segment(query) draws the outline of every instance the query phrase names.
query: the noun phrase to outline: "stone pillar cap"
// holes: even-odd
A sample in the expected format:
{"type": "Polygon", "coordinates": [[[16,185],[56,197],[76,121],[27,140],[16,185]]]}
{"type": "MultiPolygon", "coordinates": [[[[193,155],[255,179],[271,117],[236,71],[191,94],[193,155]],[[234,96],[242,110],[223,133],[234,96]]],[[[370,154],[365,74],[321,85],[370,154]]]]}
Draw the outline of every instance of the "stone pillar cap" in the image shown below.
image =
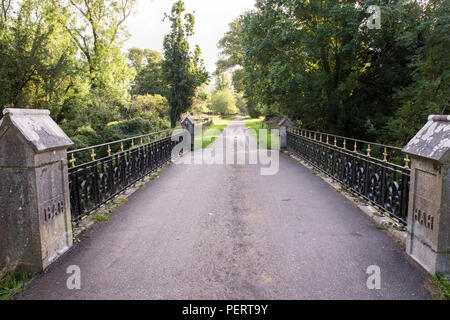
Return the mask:
{"type": "Polygon", "coordinates": [[[402,151],[406,153],[442,162],[446,162],[450,161],[450,115],[430,115],[426,124],[404,148],[402,151]]]}
{"type": "Polygon", "coordinates": [[[428,121],[445,121],[449,122],[450,120],[450,115],[431,115],[428,117],[428,121]]]}
{"type": "Polygon", "coordinates": [[[46,109],[30,109],[10,108],[5,108],[3,111],[3,115],[9,114],[12,115],[19,116],[38,115],[50,115],[50,111],[46,109]]]}
{"type": "Polygon", "coordinates": [[[192,118],[188,113],[183,120],[182,119],[181,124],[185,123],[187,121],[191,123],[191,124],[195,124],[195,120],[193,119],[192,118]]]}
{"type": "Polygon", "coordinates": [[[280,121],[278,124],[280,126],[285,126],[292,127],[293,125],[292,121],[286,116],[284,116],[280,121]]]}
{"type": "Polygon", "coordinates": [[[11,127],[17,129],[27,143],[37,154],[48,150],[66,148],[74,144],[71,140],[62,130],[50,116],[50,110],[23,109],[7,108],[3,110],[4,117],[0,120],[0,140],[5,132],[11,127]]]}

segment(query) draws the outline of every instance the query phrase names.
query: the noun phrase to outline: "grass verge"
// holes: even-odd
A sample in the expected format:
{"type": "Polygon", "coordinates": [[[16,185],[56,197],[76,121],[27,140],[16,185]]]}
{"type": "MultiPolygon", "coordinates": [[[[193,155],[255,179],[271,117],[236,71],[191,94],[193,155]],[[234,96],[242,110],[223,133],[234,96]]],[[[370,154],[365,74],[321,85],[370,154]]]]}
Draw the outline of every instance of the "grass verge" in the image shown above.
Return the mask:
{"type": "Polygon", "coordinates": [[[18,273],[14,274],[10,273],[7,273],[0,278],[0,300],[10,300],[13,296],[21,291],[23,285],[34,276],[34,273],[18,273]]]}
{"type": "Polygon", "coordinates": [[[440,274],[436,274],[438,275],[431,276],[430,280],[434,287],[433,298],[439,300],[450,300],[450,279],[449,279],[444,276],[440,274]]]}
{"type": "Polygon", "coordinates": [[[196,135],[194,144],[196,149],[199,149],[200,144],[203,149],[206,148],[215,141],[215,140],[222,132],[227,126],[229,122],[230,121],[236,118],[238,118],[238,116],[233,116],[231,117],[223,118],[219,120],[218,120],[207,129],[202,132],[202,136],[197,136],[196,135]]]}
{"type": "Polygon", "coordinates": [[[250,135],[251,135],[257,140],[258,146],[260,143],[260,129],[267,129],[267,149],[275,149],[273,150],[279,149],[279,145],[278,136],[276,133],[271,133],[270,129],[268,128],[267,127],[264,121],[264,117],[259,117],[261,118],[253,118],[243,119],[244,123],[249,131],[250,135]]]}

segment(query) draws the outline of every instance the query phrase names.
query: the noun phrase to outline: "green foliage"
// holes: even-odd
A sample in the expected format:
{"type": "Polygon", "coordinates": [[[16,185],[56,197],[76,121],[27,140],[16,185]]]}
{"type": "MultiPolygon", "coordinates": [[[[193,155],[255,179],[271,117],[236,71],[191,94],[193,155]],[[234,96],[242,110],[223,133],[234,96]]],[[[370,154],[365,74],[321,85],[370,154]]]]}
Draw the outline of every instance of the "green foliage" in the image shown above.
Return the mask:
{"type": "Polygon", "coordinates": [[[247,106],[247,101],[242,92],[238,92],[236,93],[235,94],[236,106],[240,114],[246,114],[248,113],[247,106]]]}
{"type": "Polygon", "coordinates": [[[435,296],[434,298],[440,300],[450,300],[450,279],[441,274],[438,274],[431,277],[431,282],[435,285],[436,289],[435,296]]]}
{"type": "Polygon", "coordinates": [[[73,87],[80,86],[79,79],[74,72],[76,65],[75,55],[76,50],[68,39],[62,26],[59,22],[60,13],[50,0],[39,1],[33,0],[24,0],[9,7],[3,5],[0,9],[0,54],[2,58],[0,62],[0,89],[2,93],[0,97],[0,114],[4,107],[27,108],[49,108],[54,114],[58,114],[65,99],[75,94],[73,87]],[[17,5],[17,11],[12,9],[17,5]]]}
{"type": "Polygon", "coordinates": [[[145,95],[149,94],[154,95],[165,95],[165,89],[163,81],[162,68],[163,56],[158,52],[148,49],[131,48],[128,53],[128,57],[131,66],[135,69],[137,74],[132,85],[132,95],[145,95]]]}
{"type": "Polygon", "coordinates": [[[236,101],[235,97],[233,93],[228,87],[219,91],[214,91],[211,101],[211,109],[216,113],[223,115],[228,115],[238,113],[238,110],[236,106],[236,101]]]}
{"type": "MultiPolygon", "coordinates": [[[[124,22],[132,12],[136,2],[135,0],[118,1],[114,0],[65,0],[61,1],[47,0],[20,0],[15,3],[4,1],[0,7],[0,53],[3,59],[0,60],[0,89],[3,93],[0,97],[0,113],[5,107],[50,109],[52,116],[75,143],[72,149],[84,147],[168,128],[169,109],[167,99],[163,97],[165,93],[161,68],[163,58],[161,54],[152,50],[133,48],[125,56],[120,50],[127,37],[124,22]]],[[[100,150],[98,156],[104,155],[105,150],[100,150]]],[[[81,155],[86,160],[90,159],[89,155],[81,155]]]]}
{"type": "MultiPolygon", "coordinates": [[[[131,13],[136,4],[136,0],[126,0],[122,1],[110,0],[94,0],[90,1],[78,0],[61,1],[60,10],[66,14],[60,17],[60,21],[73,43],[78,49],[82,56],[81,63],[89,83],[92,94],[96,100],[100,97],[104,105],[119,109],[127,105],[130,99],[129,89],[136,72],[127,64],[125,55],[121,54],[120,47],[127,36],[123,23],[131,13]]],[[[89,97],[89,102],[94,98],[89,97]]]]}
{"type": "Polygon", "coordinates": [[[94,221],[98,223],[101,222],[105,222],[110,220],[110,216],[108,214],[104,213],[94,212],[91,216],[91,217],[94,221]]]}
{"type": "Polygon", "coordinates": [[[260,105],[256,102],[255,103],[255,99],[249,99],[247,103],[247,107],[249,116],[252,118],[259,118],[262,114],[262,109],[260,105]]]}
{"type": "Polygon", "coordinates": [[[193,104],[191,110],[194,113],[208,113],[212,111],[208,108],[208,106],[211,101],[211,95],[208,88],[206,84],[202,84],[199,88],[196,89],[194,98],[193,99],[193,104]]]}
{"type": "Polygon", "coordinates": [[[428,115],[434,113],[449,113],[449,57],[448,53],[450,24],[449,3],[442,0],[434,0],[429,2],[373,0],[355,5],[354,1],[326,1],[256,0],[255,9],[246,13],[232,23],[229,30],[219,42],[221,53],[217,71],[233,71],[233,85],[236,90],[244,92],[248,111],[251,116],[285,114],[298,121],[308,128],[392,144],[404,145],[426,121],[428,115]],[[369,15],[366,8],[373,3],[381,7],[381,29],[370,29],[364,24],[369,15]]]}
{"type": "Polygon", "coordinates": [[[170,106],[170,114],[171,126],[174,127],[182,114],[190,109],[192,106],[196,88],[208,81],[209,76],[203,65],[203,61],[200,57],[201,52],[199,47],[196,45],[194,52],[190,52],[188,38],[194,34],[194,15],[189,13],[183,14],[185,10],[184,2],[180,0],[173,5],[170,15],[166,14],[165,16],[171,23],[171,31],[164,39],[164,60],[162,65],[163,75],[167,88],[166,97],[170,106]]]}
{"type": "Polygon", "coordinates": [[[31,273],[18,273],[14,274],[10,273],[7,273],[0,277],[0,300],[10,300],[13,296],[21,291],[23,285],[35,275],[31,273]]]}
{"type": "Polygon", "coordinates": [[[121,112],[130,104],[130,86],[136,72],[126,62],[125,56],[121,53],[120,48],[126,36],[123,24],[135,5],[135,0],[127,0],[119,2],[111,0],[98,0],[86,1],[22,0],[9,7],[3,1],[0,11],[0,53],[3,58],[0,62],[0,89],[3,93],[0,99],[0,111],[5,107],[28,108],[45,108],[50,109],[52,116],[71,137],[75,137],[82,144],[97,140],[90,131],[84,138],[77,129],[88,124],[99,136],[106,123],[121,119],[121,112]]]}
{"type": "Polygon", "coordinates": [[[156,122],[163,119],[168,116],[169,110],[167,99],[160,95],[148,95],[143,96],[139,95],[135,97],[133,101],[127,109],[127,117],[130,119],[137,117],[141,117],[147,119],[152,120],[156,122]]]}
{"type": "Polygon", "coordinates": [[[152,124],[150,121],[139,117],[137,117],[130,120],[126,120],[111,122],[107,124],[104,133],[108,138],[112,141],[123,139],[129,137],[141,135],[145,133],[153,132],[152,124]]]}
{"type": "Polygon", "coordinates": [[[213,143],[216,139],[228,125],[229,121],[233,119],[235,117],[231,117],[227,118],[223,118],[218,120],[207,129],[202,131],[202,136],[197,136],[195,137],[196,143],[195,141],[195,146],[197,146],[198,142],[197,142],[200,138],[201,140],[201,144],[202,148],[206,148],[213,143]]]}
{"type": "Polygon", "coordinates": [[[409,65],[411,81],[409,85],[399,88],[394,96],[394,102],[399,106],[387,124],[383,128],[383,142],[398,142],[403,145],[423,126],[429,114],[450,114],[450,56],[448,50],[450,46],[450,5],[448,1],[442,1],[436,0],[428,3],[424,10],[414,7],[415,11],[411,28],[407,32],[397,35],[398,42],[405,47],[417,46],[416,50],[412,52],[409,65]]]}
{"type": "Polygon", "coordinates": [[[231,85],[231,82],[229,74],[226,72],[222,72],[216,75],[216,82],[215,89],[216,91],[220,91],[225,89],[229,89],[231,85]]]}
{"type": "Polygon", "coordinates": [[[242,25],[242,19],[236,19],[228,25],[230,29],[218,43],[218,48],[221,49],[220,58],[217,62],[217,73],[224,73],[222,72],[233,70],[232,79],[233,88],[238,92],[243,92],[245,88],[243,81],[244,73],[242,68],[245,55],[239,35],[241,33],[242,25]]]}
{"type": "Polygon", "coordinates": [[[259,117],[261,118],[256,118],[244,119],[244,124],[246,125],[247,129],[250,129],[250,133],[256,140],[259,145],[260,143],[260,133],[261,135],[260,129],[265,129],[267,130],[266,141],[266,146],[265,146],[268,150],[271,149],[279,149],[278,136],[276,133],[272,133],[270,129],[268,129],[266,125],[263,117],[259,117]]]}

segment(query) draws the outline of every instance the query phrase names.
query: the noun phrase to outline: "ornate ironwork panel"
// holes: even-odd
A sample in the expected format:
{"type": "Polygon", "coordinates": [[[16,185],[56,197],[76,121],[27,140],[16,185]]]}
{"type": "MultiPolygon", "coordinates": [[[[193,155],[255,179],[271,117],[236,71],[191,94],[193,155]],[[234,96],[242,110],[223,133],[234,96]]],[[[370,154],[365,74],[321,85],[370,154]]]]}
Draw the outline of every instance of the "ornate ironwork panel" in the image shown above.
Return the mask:
{"type": "Polygon", "coordinates": [[[122,151],[116,154],[69,168],[68,172],[69,176],[70,199],[72,220],[76,221],[113,198],[119,193],[137,181],[171,160],[172,152],[173,148],[184,140],[181,133],[135,147],[129,150],[122,151]]]}
{"type": "MultiPolygon", "coordinates": [[[[357,143],[362,141],[343,138],[343,146],[339,146],[334,139],[334,144],[325,142],[314,139],[311,134],[303,135],[303,130],[292,128],[287,131],[287,149],[292,152],[342,184],[353,192],[361,196],[378,208],[403,224],[407,222],[408,203],[410,179],[410,168],[386,161],[386,155],[383,161],[370,155],[371,150],[370,143],[366,155],[357,151],[357,143]],[[354,150],[348,150],[345,145],[350,142],[355,144],[354,150]]],[[[386,154],[387,147],[398,151],[397,147],[381,146],[386,154]]]]}

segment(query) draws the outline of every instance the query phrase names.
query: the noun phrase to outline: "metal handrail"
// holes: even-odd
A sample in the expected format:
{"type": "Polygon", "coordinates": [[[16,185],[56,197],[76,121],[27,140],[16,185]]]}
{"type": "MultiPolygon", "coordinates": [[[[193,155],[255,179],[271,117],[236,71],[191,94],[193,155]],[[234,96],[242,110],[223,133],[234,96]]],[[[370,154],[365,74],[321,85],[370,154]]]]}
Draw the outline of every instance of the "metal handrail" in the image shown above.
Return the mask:
{"type": "Polygon", "coordinates": [[[138,139],[146,137],[163,133],[171,131],[174,131],[181,128],[180,126],[173,128],[147,134],[143,135],[135,136],[123,139],[105,143],[97,145],[91,146],[69,151],[67,151],[67,154],[70,154],[97,148],[106,146],[122,142],[130,141],[131,140],[138,139]]]}
{"type": "MultiPolygon", "coordinates": [[[[409,164],[410,160],[408,155],[402,151],[402,148],[368,141],[357,139],[316,131],[299,128],[288,128],[288,131],[306,138],[319,142],[324,143],[331,146],[343,148],[347,151],[352,152],[359,154],[358,149],[358,143],[369,146],[366,150],[366,156],[378,160],[382,160],[372,156],[371,153],[373,151],[372,146],[379,147],[384,149],[382,161],[389,162],[387,158],[389,157],[388,149],[393,150],[400,153],[405,155],[404,162],[404,167],[409,168],[409,164]],[[334,138],[334,140],[330,141],[329,137],[334,138]],[[342,147],[338,146],[342,144],[342,147]],[[341,141],[336,140],[340,139],[341,141]]],[[[399,164],[391,163],[397,165],[399,164]]]]}
{"type": "MultiPolygon", "coordinates": [[[[323,139],[326,134],[318,135],[309,130],[290,128],[287,135],[287,149],[292,152],[321,171],[342,184],[352,192],[362,197],[396,220],[406,225],[407,221],[409,190],[411,171],[408,156],[404,160],[406,165],[402,166],[387,160],[387,150],[389,146],[378,144],[377,145],[384,148],[383,159],[376,158],[370,154],[371,149],[369,143],[362,140],[352,139],[333,135],[329,135],[323,139]],[[357,151],[357,142],[355,142],[355,150],[349,150],[346,143],[337,143],[337,138],[350,141],[358,141],[369,145],[367,153],[357,151]],[[329,137],[333,138],[331,142],[329,137]]],[[[394,147],[395,152],[401,149],[394,147]]]]}
{"type": "Polygon", "coordinates": [[[331,134],[318,131],[309,130],[305,129],[297,128],[288,128],[291,129],[300,130],[302,131],[319,134],[326,135],[342,139],[345,139],[363,143],[366,144],[370,144],[376,146],[382,147],[386,147],[400,151],[402,150],[402,148],[389,145],[386,145],[374,142],[371,142],[363,140],[346,137],[338,135],[331,134]]]}
{"type": "MultiPolygon", "coordinates": [[[[75,163],[77,159],[73,156],[77,153],[83,152],[91,150],[91,154],[90,156],[92,161],[97,161],[96,156],[95,149],[105,147],[109,148],[105,151],[108,153],[108,157],[112,155],[110,146],[120,144],[120,152],[131,150],[135,148],[134,141],[139,138],[140,142],[138,145],[142,145],[144,143],[143,139],[147,137],[147,143],[151,143],[150,137],[158,135],[163,135],[159,140],[166,138],[175,131],[183,128],[180,126],[176,126],[178,127],[173,128],[136,136],[104,143],[96,145],[73,150],[67,152],[68,158],[68,162],[70,162],[72,168],[76,167],[75,163]],[[131,148],[124,150],[124,142],[129,142],[127,141],[131,141],[131,148]]],[[[89,163],[84,161],[82,164],[89,163]]],[[[77,166],[82,165],[78,164],[77,166]]]]}

